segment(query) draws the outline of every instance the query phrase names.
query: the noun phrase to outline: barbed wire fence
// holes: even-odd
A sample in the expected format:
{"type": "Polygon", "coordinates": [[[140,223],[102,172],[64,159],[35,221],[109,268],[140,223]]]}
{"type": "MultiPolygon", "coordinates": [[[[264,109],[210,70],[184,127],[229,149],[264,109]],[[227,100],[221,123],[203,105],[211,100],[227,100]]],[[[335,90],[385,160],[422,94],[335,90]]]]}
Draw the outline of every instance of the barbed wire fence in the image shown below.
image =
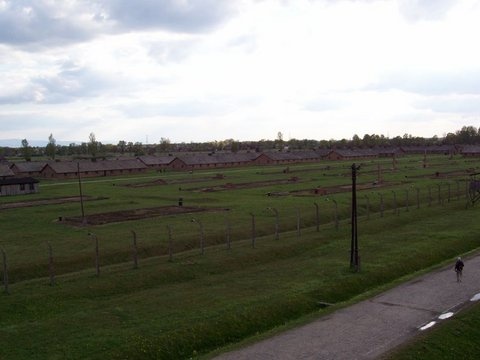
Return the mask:
{"type": "MultiPolygon", "coordinates": [[[[302,236],[302,229],[313,228],[319,233],[322,227],[330,227],[338,232],[341,225],[349,221],[350,207],[339,204],[333,193],[319,198],[313,198],[310,208],[306,207],[283,208],[271,206],[238,216],[235,222],[231,212],[225,213],[222,218],[223,226],[208,226],[207,220],[209,215],[190,217],[185,225],[174,227],[169,224],[159,237],[166,239],[156,252],[144,256],[166,256],[169,263],[174,261],[175,254],[198,249],[198,255],[205,255],[209,246],[225,245],[225,249],[230,251],[235,248],[235,243],[239,241],[250,241],[252,250],[255,250],[259,239],[265,236],[271,236],[275,241],[279,241],[289,232],[294,233],[299,240],[302,236]],[[190,224],[195,224],[198,233],[193,232],[190,224]]],[[[423,207],[444,206],[450,202],[465,199],[468,205],[470,199],[469,184],[465,180],[465,186],[462,190],[462,181],[456,180],[452,182],[446,182],[421,188],[413,186],[398,190],[362,191],[359,203],[359,215],[364,222],[375,218],[383,218],[387,212],[397,216],[423,207]]],[[[89,231],[87,236],[93,240],[92,254],[96,277],[100,277],[101,259],[109,259],[108,251],[101,252],[101,239],[94,233],[89,231]]],[[[51,243],[47,242],[47,273],[38,277],[48,276],[50,285],[54,287],[58,282],[55,264],[54,249],[51,243]]],[[[139,246],[140,240],[136,230],[131,230],[131,247],[127,252],[131,254],[132,268],[137,270],[141,265],[139,246]]],[[[14,269],[7,261],[7,252],[2,247],[2,275],[4,294],[10,295],[9,268],[14,269]]],[[[62,273],[69,272],[64,269],[62,273]]]]}

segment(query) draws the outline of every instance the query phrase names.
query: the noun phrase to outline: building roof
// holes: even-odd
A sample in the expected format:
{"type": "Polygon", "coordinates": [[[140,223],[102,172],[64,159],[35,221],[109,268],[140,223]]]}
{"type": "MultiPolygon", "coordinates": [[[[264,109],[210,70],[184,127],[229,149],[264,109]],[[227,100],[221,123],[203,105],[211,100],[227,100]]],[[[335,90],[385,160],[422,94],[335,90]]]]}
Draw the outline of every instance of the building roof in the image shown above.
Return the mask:
{"type": "Polygon", "coordinates": [[[137,159],[141,161],[143,163],[148,166],[163,165],[167,165],[171,163],[175,158],[175,156],[171,155],[155,156],[149,155],[145,155],[147,156],[139,156],[137,159]]]}
{"type": "Polygon", "coordinates": [[[13,171],[12,171],[8,165],[4,164],[0,164],[0,177],[10,177],[15,175],[13,171]]]}
{"type": "Polygon", "coordinates": [[[46,164],[46,162],[33,161],[31,162],[15,162],[15,163],[11,165],[11,167],[15,166],[16,170],[17,168],[19,173],[40,172],[46,164]]]}
{"type": "Polygon", "coordinates": [[[79,167],[80,172],[101,171],[127,170],[140,169],[147,169],[146,165],[136,159],[132,159],[130,160],[105,160],[93,162],[89,161],[84,161],[76,162],[72,161],[62,162],[49,162],[44,166],[49,166],[54,172],[59,173],[76,173],[79,167]]]}

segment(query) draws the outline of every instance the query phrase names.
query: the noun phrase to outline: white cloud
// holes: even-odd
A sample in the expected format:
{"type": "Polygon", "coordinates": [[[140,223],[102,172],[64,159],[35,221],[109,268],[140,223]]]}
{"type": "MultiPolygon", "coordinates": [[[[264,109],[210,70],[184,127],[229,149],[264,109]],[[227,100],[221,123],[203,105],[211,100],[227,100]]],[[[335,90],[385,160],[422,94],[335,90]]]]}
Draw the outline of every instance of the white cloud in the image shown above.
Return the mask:
{"type": "Polygon", "coordinates": [[[480,2],[476,0],[440,1],[401,0],[395,1],[373,0],[358,1],[298,0],[294,1],[256,0],[216,1],[212,0],[112,1],[0,0],[0,26],[7,31],[0,32],[0,122],[10,118],[23,120],[8,126],[8,137],[33,138],[44,132],[53,133],[57,140],[87,140],[89,132],[95,132],[99,141],[144,141],[147,135],[153,141],[167,136],[174,141],[201,141],[230,138],[249,140],[275,137],[278,131],[295,138],[350,138],[355,134],[375,133],[393,136],[409,133],[420,136],[433,136],[460,129],[463,121],[474,121],[479,113],[474,101],[479,94],[480,48],[476,46],[479,31],[480,2]]]}

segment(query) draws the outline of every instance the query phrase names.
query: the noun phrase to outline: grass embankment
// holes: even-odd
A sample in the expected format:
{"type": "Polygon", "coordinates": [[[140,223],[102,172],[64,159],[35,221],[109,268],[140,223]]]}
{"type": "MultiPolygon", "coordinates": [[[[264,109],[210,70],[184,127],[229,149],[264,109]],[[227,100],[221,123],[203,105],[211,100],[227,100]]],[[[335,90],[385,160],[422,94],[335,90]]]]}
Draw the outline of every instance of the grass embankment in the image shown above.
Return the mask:
{"type": "Polygon", "coordinates": [[[480,359],[480,349],[479,345],[480,333],[480,305],[477,304],[443,323],[420,335],[408,344],[397,349],[383,358],[385,360],[413,360],[420,359],[425,360],[480,359]]]}
{"type": "Polygon", "coordinates": [[[230,251],[223,246],[209,248],[202,257],[197,250],[176,255],[172,263],[165,257],[153,257],[141,261],[139,269],[133,271],[131,262],[101,268],[100,278],[95,277],[93,269],[57,277],[57,286],[50,287],[46,278],[18,282],[10,286],[11,295],[0,295],[0,358],[30,359],[34,358],[91,359],[120,358],[127,359],[184,359],[207,353],[215,349],[285,325],[304,316],[320,315],[327,310],[319,308],[319,301],[341,306],[356,296],[388,285],[402,277],[442,263],[479,246],[478,235],[480,225],[477,208],[466,209],[463,201],[441,207],[425,207],[402,212],[400,216],[389,214],[382,218],[359,221],[362,272],[353,274],[348,268],[350,237],[348,226],[341,226],[338,232],[329,225],[317,233],[314,228],[303,229],[301,238],[297,238],[296,232],[282,234],[277,242],[271,235],[257,239],[256,248],[252,249],[249,240],[237,241],[230,251]]]}

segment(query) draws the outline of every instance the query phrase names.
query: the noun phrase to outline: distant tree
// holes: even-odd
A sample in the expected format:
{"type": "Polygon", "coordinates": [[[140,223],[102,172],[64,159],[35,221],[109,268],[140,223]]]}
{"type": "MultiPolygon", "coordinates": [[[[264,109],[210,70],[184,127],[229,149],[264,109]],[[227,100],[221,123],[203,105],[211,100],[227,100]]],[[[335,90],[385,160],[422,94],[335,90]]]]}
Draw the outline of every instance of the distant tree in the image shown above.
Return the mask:
{"type": "Polygon", "coordinates": [[[143,146],[141,142],[136,142],[133,146],[133,147],[134,156],[141,156],[145,154],[145,152],[143,146]]]}
{"type": "Polygon", "coordinates": [[[96,161],[96,159],[98,151],[98,143],[96,140],[95,134],[92,131],[89,136],[88,149],[88,153],[91,155],[92,161],[96,161]]]}
{"type": "Polygon", "coordinates": [[[232,141],[230,145],[230,148],[231,152],[236,153],[239,151],[240,143],[237,141],[232,141]]]}
{"type": "Polygon", "coordinates": [[[477,138],[477,130],[475,127],[471,126],[463,126],[462,129],[456,132],[457,137],[457,141],[462,144],[473,144],[476,142],[477,138]]]}
{"type": "Polygon", "coordinates": [[[122,154],[124,154],[126,150],[126,142],[124,140],[120,140],[122,141],[119,141],[117,147],[117,151],[118,151],[122,154]]]}
{"type": "Polygon", "coordinates": [[[26,161],[31,161],[32,151],[32,149],[29,144],[26,138],[21,141],[21,146],[22,146],[21,150],[22,156],[25,160],[26,161]]]}
{"type": "Polygon", "coordinates": [[[352,138],[352,145],[355,147],[360,147],[362,145],[362,141],[358,135],[356,133],[352,138]]]}
{"type": "Polygon", "coordinates": [[[171,144],[170,139],[162,137],[161,137],[159,145],[159,148],[160,152],[168,152],[170,148],[171,144]]]}
{"type": "Polygon", "coordinates": [[[54,139],[52,134],[51,133],[48,139],[48,144],[46,145],[45,152],[47,156],[53,160],[55,159],[56,151],[56,140],[54,139]]]}

